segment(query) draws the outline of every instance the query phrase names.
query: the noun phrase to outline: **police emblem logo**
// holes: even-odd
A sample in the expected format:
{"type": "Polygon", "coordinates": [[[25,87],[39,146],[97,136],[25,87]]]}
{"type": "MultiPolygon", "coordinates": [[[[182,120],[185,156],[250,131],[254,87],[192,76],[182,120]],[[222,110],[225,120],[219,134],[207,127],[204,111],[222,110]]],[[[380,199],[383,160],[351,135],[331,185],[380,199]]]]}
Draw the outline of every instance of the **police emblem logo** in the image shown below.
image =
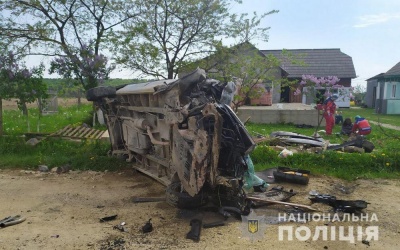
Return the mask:
{"type": "Polygon", "coordinates": [[[258,220],[248,220],[248,231],[253,234],[258,232],[259,222],[258,220]]]}
{"type": "Polygon", "coordinates": [[[266,229],[266,225],[265,216],[257,216],[257,215],[252,209],[249,214],[247,216],[243,215],[241,216],[242,218],[242,222],[240,228],[245,238],[249,238],[252,241],[256,239],[261,239],[264,237],[266,229]]]}

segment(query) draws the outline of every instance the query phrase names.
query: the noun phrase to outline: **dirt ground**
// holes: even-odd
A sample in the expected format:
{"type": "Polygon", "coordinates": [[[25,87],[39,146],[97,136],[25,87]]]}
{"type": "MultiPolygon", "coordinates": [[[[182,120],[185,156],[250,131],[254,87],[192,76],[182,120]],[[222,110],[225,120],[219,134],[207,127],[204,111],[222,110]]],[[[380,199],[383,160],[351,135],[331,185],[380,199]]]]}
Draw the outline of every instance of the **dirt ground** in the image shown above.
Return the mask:
{"type": "MultiPolygon", "coordinates": [[[[268,249],[399,249],[400,237],[400,207],[399,203],[400,191],[400,180],[358,180],[352,183],[347,183],[333,178],[312,176],[307,186],[291,185],[284,184],[285,188],[293,188],[298,194],[289,201],[310,205],[310,201],[307,199],[309,191],[316,190],[322,193],[329,193],[343,199],[364,199],[370,203],[365,211],[370,215],[375,212],[379,221],[347,222],[340,221],[332,222],[321,221],[304,223],[294,222],[267,224],[261,235],[261,239],[249,239],[242,232],[243,225],[240,220],[228,218],[226,226],[206,229],[202,229],[200,241],[194,242],[185,238],[190,229],[189,222],[193,217],[203,217],[203,224],[223,219],[213,212],[179,210],[170,206],[166,202],[136,203],[132,201],[132,197],[158,197],[164,194],[164,187],[156,181],[129,169],[117,173],[85,171],[85,172],[73,171],[61,174],[19,170],[0,170],[0,218],[19,214],[27,219],[22,223],[0,229],[0,249],[268,249]],[[278,229],[281,225],[298,227],[307,225],[314,234],[315,226],[379,226],[379,240],[369,242],[370,246],[356,240],[353,244],[347,241],[313,240],[300,241],[295,238],[291,241],[278,239],[278,229]],[[151,217],[154,230],[147,234],[141,233],[141,228],[151,217]],[[336,188],[338,184],[355,188],[351,194],[345,194],[336,188]],[[121,232],[113,227],[125,221],[128,232],[121,232]],[[98,219],[117,214],[116,220],[102,223],[98,219]]],[[[254,210],[257,215],[271,215],[271,211],[285,211],[289,208],[275,205],[254,210]]],[[[321,209],[328,209],[323,204],[321,209]]]]}

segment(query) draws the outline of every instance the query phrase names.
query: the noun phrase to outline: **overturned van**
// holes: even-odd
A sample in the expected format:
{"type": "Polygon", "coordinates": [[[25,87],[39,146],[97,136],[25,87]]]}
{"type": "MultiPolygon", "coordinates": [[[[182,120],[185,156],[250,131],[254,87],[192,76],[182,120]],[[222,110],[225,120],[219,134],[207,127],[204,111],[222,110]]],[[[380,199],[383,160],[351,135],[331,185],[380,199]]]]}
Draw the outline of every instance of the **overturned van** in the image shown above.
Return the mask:
{"type": "Polygon", "coordinates": [[[112,147],[111,151],[112,155],[124,155],[135,169],[157,180],[167,186],[167,200],[170,204],[182,207],[190,207],[203,205],[210,196],[217,205],[244,207],[243,178],[248,168],[245,157],[255,148],[255,144],[247,130],[229,106],[220,102],[225,85],[216,80],[207,78],[204,70],[198,69],[181,79],[155,81],[138,84],[131,84],[117,89],[113,87],[99,87],[88,90],[87,99],[94,102],[104,113],[112,147]]]}

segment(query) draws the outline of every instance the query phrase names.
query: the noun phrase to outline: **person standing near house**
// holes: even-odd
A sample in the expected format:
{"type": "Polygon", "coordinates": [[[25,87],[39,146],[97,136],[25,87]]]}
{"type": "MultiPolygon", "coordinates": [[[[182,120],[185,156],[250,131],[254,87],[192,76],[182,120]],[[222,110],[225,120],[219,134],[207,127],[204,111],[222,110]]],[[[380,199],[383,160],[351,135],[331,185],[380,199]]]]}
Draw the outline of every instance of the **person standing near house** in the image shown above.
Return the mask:
{"type": "Polygon", "coordinates": [[[352,132],[361,135],[367,135],[371,133],[371,128],[369,122],[364,118],[358,115],[355,118],[355,122],[353,126],[352,132]]]}
{"type": "Polygon", "coordinates": [[[332,130],[334,126],[335,122],[335,117],[336,107],[335,100],[339,99],[337,94],[334,94],[332,95],[326,99],[323,106],[324,110],[323,116],[326,122],[326,128],[325,126],[326,135],[330,135],[332,134],[332,130]]]}

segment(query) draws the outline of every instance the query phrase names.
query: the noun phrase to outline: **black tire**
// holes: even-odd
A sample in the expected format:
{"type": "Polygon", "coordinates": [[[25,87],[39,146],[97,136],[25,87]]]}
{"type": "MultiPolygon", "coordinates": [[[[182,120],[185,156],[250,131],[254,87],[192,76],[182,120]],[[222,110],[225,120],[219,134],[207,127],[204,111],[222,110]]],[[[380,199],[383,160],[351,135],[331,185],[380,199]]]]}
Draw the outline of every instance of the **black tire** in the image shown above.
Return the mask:
{"type": "Polygon", "coordinates": [[[206,194],[205,193],[201,191],[193,197],[188,194],[188,193],[184,191],[182,192],[180,191],[181,187],[181,183],[179,182],[174,182],[167,186],[166,191],[166,200],[169,205],[183,209],[191,209],[199,207],[204,205],[208,202],[208,198],[206,194]]]}
{"type": "Polygon", "coordinates": [[[88,101],[97,101],[105,97],[115,97],[116,95],[116,88],[111,86],[101,86],[93,88],[92,88],[87,91],[86,93],[86,97],[88,101]]]}

